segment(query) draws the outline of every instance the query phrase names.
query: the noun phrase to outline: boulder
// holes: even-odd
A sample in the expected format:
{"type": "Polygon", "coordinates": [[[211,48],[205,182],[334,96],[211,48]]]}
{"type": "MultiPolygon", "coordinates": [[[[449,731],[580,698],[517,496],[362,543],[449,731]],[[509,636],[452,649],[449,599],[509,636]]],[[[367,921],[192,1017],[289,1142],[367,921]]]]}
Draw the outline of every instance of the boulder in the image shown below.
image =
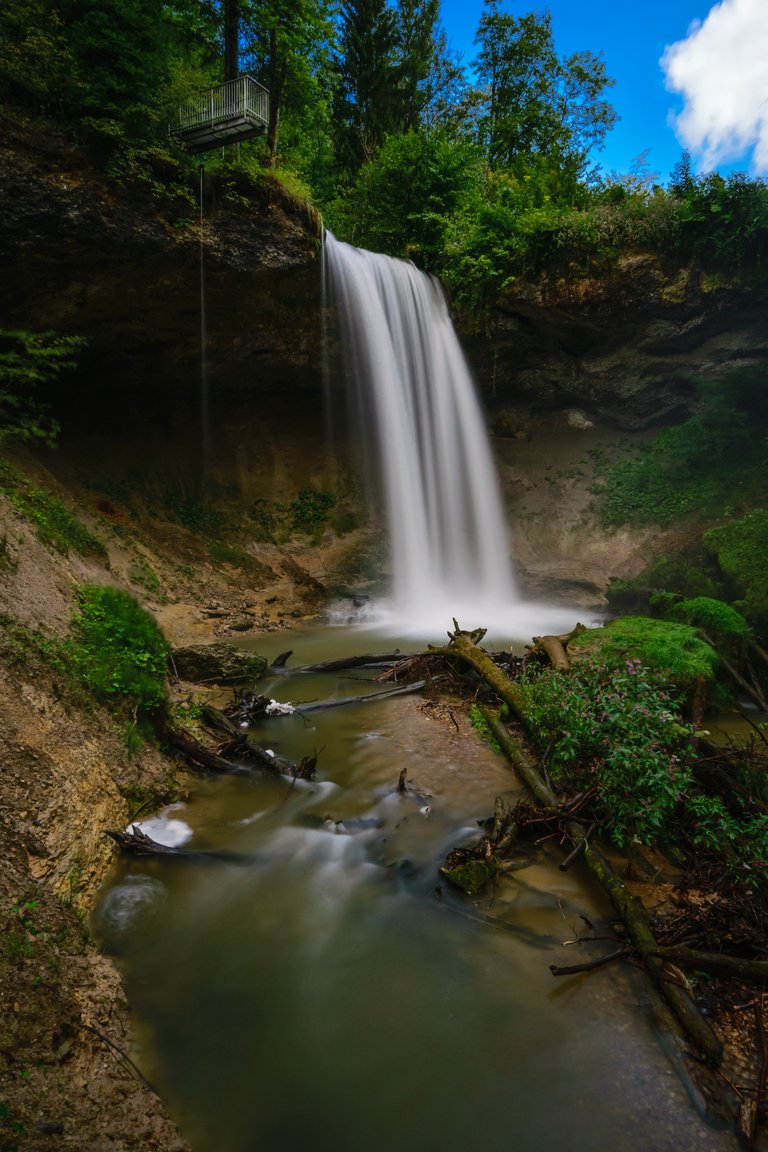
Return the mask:
{"type": "Polygon", "coordinates": [[[269,664],[266,658],[256,653],[245,651],[223,643],[214,643],[184,647],[175,649],[172,654],[173,664],[179,677],[196,683],[233,684],[259,679],[265,672],[269,664]]]}

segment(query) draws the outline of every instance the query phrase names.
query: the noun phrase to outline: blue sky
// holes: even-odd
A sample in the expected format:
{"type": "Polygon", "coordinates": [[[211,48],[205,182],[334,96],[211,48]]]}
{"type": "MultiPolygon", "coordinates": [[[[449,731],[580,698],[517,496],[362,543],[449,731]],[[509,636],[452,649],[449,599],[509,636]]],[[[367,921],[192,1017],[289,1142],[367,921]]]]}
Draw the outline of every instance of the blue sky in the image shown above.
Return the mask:
{"type": "MultiPolygon", "coordinates": [[[[603,54],[609,75],[617,82],[607,95],[621,118],[607,138],[605,150],[597,157],[606,172],[627,173],[634,159],[644,152],[649,167],[664,184],[686,145],[700,171],[750,171],[752,175],[768,175],[768,0],[644,0],[640,5],[614,0],[502,0],[504,10],[515,16],[531,11],[550,10],[557,50],[562,56],[584,49],[603,54]],[[677,45],[662,68],[661,59],[671,45],[677,45]],[[679,90],[668,89],[668,81],[679,90]]],[[[466,64],[475,56],[474,37],[483,6],[482,0],[441,0],[442,20],[453,48],[463,51],[466,64]]]]}

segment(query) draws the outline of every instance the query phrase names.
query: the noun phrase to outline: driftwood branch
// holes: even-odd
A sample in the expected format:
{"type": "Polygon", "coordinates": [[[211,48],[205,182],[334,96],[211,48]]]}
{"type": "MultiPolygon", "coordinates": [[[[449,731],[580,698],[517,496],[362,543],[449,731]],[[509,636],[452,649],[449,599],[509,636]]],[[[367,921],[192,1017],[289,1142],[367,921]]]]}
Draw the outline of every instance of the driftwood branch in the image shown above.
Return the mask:
{"type": "Polygon", "coordinates": [[[350,704],[367,703],[403,695],[414,694],[421,691],[427,683],[424,679],[411,684],[380,692],[363,695],[300,704],[295,706],[295,711],[302,714],[315,711],[325,710],[350,704]]]}
{"type": "Polygon", "coordinates": [[[390,665],[411,658],[412,654],[402,653],[398,650],[394,652],[379,654],[369,654],[347,657],[306,666],[298,670],[302,672],[332,672],[376,665],[390,665]]]}
{"type": "Polygon", "coordinates": [[[136,825],[132,825],[128,831],[106,830],[104,834],[114,841],[122,852],[143,857],[184,859],[197,861],[247,864],[256,863],[258,856],[236,853],[225,850],[212,850],[190,849],[165,845],[150,838],[136,825]]]}
{"type": "Polygon", "coordinates": [[[593,970],[626,955],[626,951],[623,946],[603,956],[583,963],[566,966],[549,965],[552,976],[568,976],[593,970]]]}

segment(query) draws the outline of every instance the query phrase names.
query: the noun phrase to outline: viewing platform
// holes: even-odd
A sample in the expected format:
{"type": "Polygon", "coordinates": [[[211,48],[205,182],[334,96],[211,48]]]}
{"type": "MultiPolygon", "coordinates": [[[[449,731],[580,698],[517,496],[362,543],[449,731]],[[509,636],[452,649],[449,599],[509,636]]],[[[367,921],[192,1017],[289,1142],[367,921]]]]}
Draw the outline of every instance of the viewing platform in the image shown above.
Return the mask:
{"type": "Polygon", "coordinates": [[[225,145],[238,143],[263,134],[267,131],[269,111],[269,93],[263,86],[249,76],[241,76],[216,87],[203,91],[180,104],[177,124],[171,131],[194,153],[208,151],[225,145]]]}

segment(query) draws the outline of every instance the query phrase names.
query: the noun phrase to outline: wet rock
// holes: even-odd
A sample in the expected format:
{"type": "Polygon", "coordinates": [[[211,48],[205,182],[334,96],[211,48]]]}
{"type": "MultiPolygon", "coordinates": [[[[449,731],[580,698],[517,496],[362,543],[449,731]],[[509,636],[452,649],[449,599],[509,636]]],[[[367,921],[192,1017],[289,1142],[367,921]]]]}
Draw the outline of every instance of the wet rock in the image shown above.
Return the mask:
{"type": "Polygon", "coordinates": [[[495,868],[491,864],[478,860],[469,860],[465,863],[441,871],[448,881],[470,895],[474,894],[482,890],[495,874],[495,868]]]}
{"type": "Polygon", "coordinates": [[[266,658],[258,654],[244,651],[222,643],[196,645],[175,649],[173,653],[173,663],[180,678],[194,682],[208,682],[218,684],[235,684],[258,679],[265,673],[268,665],[266,658]]]}

